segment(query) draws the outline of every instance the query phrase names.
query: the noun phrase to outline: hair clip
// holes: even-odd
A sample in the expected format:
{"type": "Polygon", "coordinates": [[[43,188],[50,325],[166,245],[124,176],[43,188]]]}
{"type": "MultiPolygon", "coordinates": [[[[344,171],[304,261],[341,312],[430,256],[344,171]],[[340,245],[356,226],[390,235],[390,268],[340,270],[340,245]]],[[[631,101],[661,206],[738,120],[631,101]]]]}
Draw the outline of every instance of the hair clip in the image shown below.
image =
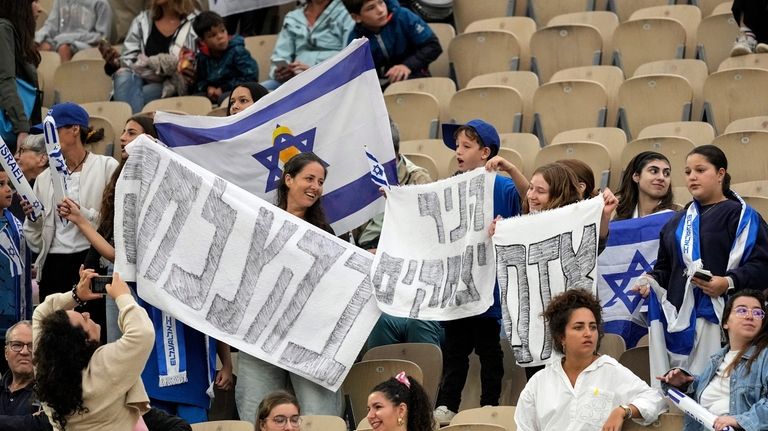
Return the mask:
{"type": "Polygon", "coordinates": [[[411,384],[407,376],[406,375],[405,371],[400,371],[395,377],[395,379],[404,385],[409,389],[411,388],[411,384]]]}

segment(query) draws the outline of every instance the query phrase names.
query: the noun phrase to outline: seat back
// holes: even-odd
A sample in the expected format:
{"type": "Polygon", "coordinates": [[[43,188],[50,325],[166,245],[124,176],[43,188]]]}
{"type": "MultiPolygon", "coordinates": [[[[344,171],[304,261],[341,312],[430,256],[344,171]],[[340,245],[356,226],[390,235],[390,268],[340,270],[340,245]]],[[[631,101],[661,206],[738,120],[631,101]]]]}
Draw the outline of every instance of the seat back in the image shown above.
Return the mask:
{"type": "Polygon", "coordinates": [[[506,72],[498,72],[481,75],[475,77],[468,83],[467,88],[470,88],[493,85],[502,86],[513,88],[519,92],[523,100],[523,119],[522,130],[527,132],[531,131],[533,120],[533,96],[539,85],[538,77],[533,72],[527,71],[510,71],[506,72]]]}
{"type": "Polygon", "coordinates": [[[702,19],[697,31],[697,58],[704,61],[707,65],[709,73],[715,72],[722,61],[728,58],[734,42],[739,34],[739,26],[736,22],[730,10],[724,13],[708,16],[702,19]]]}
{"type": "Polygon", "coordinates": [[[647,75],[630,78],[623,83],[619,89],[619,123],[629,139],[636,137],[644,127],[654,124],[675,121],[686,121],[690,120],[693,91],[687,80],[679,75],[663,75],[647,75]]]}
{"type": "Polygon", "coordinates": [[[347,431],[347,426],[345,421],[341,417],[328,415],[302,415],[301,431],[347,431]]]}
{"type": "Polygon", "coordinates": [[[655,6],[639,9],[631,14],[630,20],[653,18],[659,17],[675,19],[681,23],[685,29],[686,33],[685,58],[692,59],[696,58],[696,33],[702,17],[701,11],[698,7],[691,5],[675,4],[669,5],[655,6]]]}
{"type": "Polygon", "coordinates": [[[519,69],[520,54],[521,50],[517,38],[510,32],[498,30],[484,31],[460,34],[453,38],[448,49],[449,57],[459,88],[465,88],[470,79],[476,76],[487,73],[515,70],[519,69]]]}
{"type": "Polygon", "coordinates": [[[451,425],[440,428],[441,431],[509,431],[504,427],[499,425],[487,424],[459,424],[455,425],[451,425]]]}
{"type": "Polygon", "coordinates": [[[627,431],[675,431],[682,430],[684,426],[684,415],[677,413],[662,413],[656,421],[650,425],[646,426],[641,425],[633,421],[628,421],[622,426],[622,430],[627,431]]]}
{"type": "Polygon", "coordinates": [[[450,63],[448,55],[448,48],[452,39],[456,36],[456,31],[452,25],[444,23],[428,23],[428,24],[437,37],[442,49],[441,53],[436,60],[429,64],[429,68],[430,74],[434,77],[441,77],[450,78],[450,63]]]}
{"type": "Polygon", "coordinates": [[[612,169],[609,183],[610,187],[615,188],[619,187],[623,167],[622,162],[622,153],[627,142],[626,135],[622,129],[614,127],[593,127],[568,130],[559,133],[552,139],[552,144],[575,142],[594,142],[599,143],[606,147],[610,155],[612,169]]]}
{"type": "Polygon", "coordinates": [[[424,154],[429,156],[434,160],[437,165],[438,171],[438,176],[434,179],[444,179],[452,176],[454,172],[449,171],[450,159],[455,156],[455,151],[446,147],[441,139],[426,139],[420,140],[400,141],[400,152],[404,154],[424,154]]]}
{"type": "Polygon", "coordinates": [[[624,22],[615,30],[613,44],[613,63],[622,68],[626,77],[630,77],[641,64],[657,60],[683,58],[686,41],[686,31],[682,24],[677,20],[666,18],[649,18],[624,22]]]}
{"type": "Polygon", "coordinates": [[[649,385],[651,384],[651,380],[649,358],[649,346],[641,346],[639,347],[631,348],[622,353],[618,361],[649,385]]]}
{"type": "Polygon", "coordinates": [[[724,133],[753,130],[768,131],[768,116],[757,116],[738,119],[731,121],[725,129],[724,133]]]}
{"type": "Polygon", "coordinates": [[[104,60],[81,60],[64,63],[57,68],[54,74],[54,87],[56,94],[54,98],[57,101],[68,101],[76,103],[103,101],[108,101],[113,88],[112,79],[104,73],[104,60]]]}
{"type": "Polygon", "coordinates": [[[529,50],[530,40],[537,28],[536,23],[532,18],[517,16],[500,17],[488,18],[472,22],[466,28],[467,33],[479,31],[492,30],[498,30],[507,31],[515,35],[518,41],[520,48],[520,61],[519,70],[528,70],[530,67],[530,52],[529,50]]]}
{"type": "Polygon", "coordinates": [[[212,104],[208,98],[200,96],[177,96],[154,100],[149,102],[142,108],[142,112],[163,111],[170,112],[168,111],[182,112],[191,115],[195,115],[206,116],[212,109],[212,104]]]}
{"type": "Polygon", "coordinates": [[[686,165],[686,160],[688,153],[696,146],[691,140],[681,137],[668,137],[652,137],[635,139],[634,141],[629,142],[622,153],[622,167],[627,166],[630,160],[636,155],[644,151],[654,151],[663,154],[669,159],[671,167],[671,176],[672,186],[682,186],[686,184],[684,169],[686,165]]]}
{"type": "Polygon", "coordinates": [[[724,131],[726,126],[736,119],[764,115],[768,110],[768,70],[752,69],[734,69],[715,72],[710,75],[705,82],[704,89],[704,106],[705,114],[709,122],[714,126],[716,134],[724,131]]]}
{"type": "Polygon", "coordinates": [[[557,133],[567,130],[589,127],[604,127],[608,98],[602,85],[593,81],[576,80],[544,84],[536,90],[533,103],[534,115],[534,130],[543,146],[547,145],[557,133]]]}
{"type": "Polygon", "coordinates": [[[768,132],[762,131],[745,131],[741,132],[728,133],[720,135],[713,140],[712,144],[722,149],[726,156],[730,165],[738,168],[729,170],[729,174],[733,183],[741,183],[768,179],[768,157],[765,156],[768,152],[768,132]]]}
{"type": "Polygon", "coordinates": [[[621,23],[622,22],[629,20],[632,14],[636,11],[643,8],[666,5],[675,3],[675,0],[608,0],[608,10],[614,11],[617,15],[621,23]]]}
{"type": "Polygon", "coordinates": [[[613,12],[602,10],[596,10],[594,11],[565,13],[553,17],[547,24],[547,26],[565,25],[572,24],[580,24],[593,26],[598,30],[603,40],[602,48],[603,56],[602,54],[601,64],[606,65],[610,65],[612,60],[610,53],[612,53],[612,40],[615,29],[619,26],[619,21],[617,15],[613,12]]]}
{"type": "Polygon", "coordinates": [[[400,134],[400,138],[404,140],[421,139],[430,139],[437,138],[439,126],[440,109],[438,100],[431,94],[420,92],[409,92],[405,93],[388,94],[384,96],[385,103],[389,114],[393,121],[397,124],[400,134]]]}
{"type": "Polygon", "coordinates": [[[115,151],[117,154],[116,159],[120,161],[120,147],[116,138],[116,134],[110,120],[104,117],[91,115],[89,117],[89,126],[95,130],[104,129],[104,137],[98,141],[88,144],[89,150],[95,154],[110,156],[115,156],[115,151]]]}
{"type": "Polygon", "coordinates": [[[451,98],[456,91],[455,83],[451,79],[444,77],[430,77],[428,78],[419,78],[406,80],[393,83],[384,90],[385,95],[407,92],[421,92],[431,94],[437,99],[440,110],[440,123],[448,122],[448,107],[451,98]]]}
{"type": "Polygon", "coordinates": [[[213,421],[191,424],[192,431],[253,431],[254,427],[252,423],[247,421],[231,420],[222,420],[220,421],[213,421]]]}
{"type": "Polygon", "coordinates": [[[478,423],[487,424],[492,424],[501,426],[508,431],[516,431],[516,424],[514,418],[515,410],[515,406],[488,406],[484,407],[469,409],[458,412],[450,422],[451,425],[468,424],[478,423]]]}
{"type": "Polygon", "coordinates": [[[672,74],[681,76],[687,79],[693,90],[693,101],[691,117],[691,121],[702,121],[703,115],[703,86],[709,73],[706,64],[702,60],[686,59],[672,59],[670,60],[661,60],[643,64],[636,69],[633,76],[637,76],[663,74],[672,74]]]}
{"type": "Polygon", "coordinates": [[[564,159],[578,159],[588,164],[592,170],[594,175],[594,181],[598,188],[602,188],[607,184],[611,169],[611,161],[609,152],[603,145],[593,142],[569,142],[571,143],[553,144],[541,149],[535,159],[535,165],[538,166],[564,159]]]}
{"type": "Polygon", "coordinates": [[[615,66],[583,66],[561,70],[555,73],[550,80],[550,82],[566,81],[571,80],[590,80],[600,83],[604,88],[608,97],[608,108],[606,118],[606,126],[613,127],[617,125],[618,105],[618,90],[624,79],[623,71],[619,68],[615,66]]]}
{"type": "Polygon", "coordinates": [[[750,54],[739,56],[728,57],[723,60],[718,67],[718,71],[733,69],[753,68],[762,69],[768,69],[768,53],[761,53],[757,54],[750,54]]]}
{"type": "Polygon", "coordinates": [[[453,5],[453,10],[455,27],[459,33],[464,33],[467,26],[471,23],[482,19],[514,15],[514,10],[509,9],[514,7],[514,3],[507,0],[485,0],[481,1],[473,0],[454,0],[453,5]]]}
{"type": "Polygon", "coordinates": [[[411,376],[421,383],[423,382],[423,374],[420,367],[413,362],[399,359],[387,359],[385,360],[369,360],[356,363],[352,366],[342,386],[345,395],[349,396],[349,400],[353,416],[354,421],[359,421],[366,416],[367,407],[367,399],[371,389],[380,383],[396,375],[402,371],[411,376]]]}
{"type": "MultiPolygon", "coordinates": [[[[97,116],[105,118],[110,122],[116,138],[121,135],[126,123],[132,115],[131,106],[125,102],[113,101],[105,102],[92,102],[82,103],[81,106],[87,111],[90,116],[97,116]]],[[[120,147],[116,145],[115,151],[113,155],[119,160],[120,147]]],[[[117,139],[114,143],[117,144],[117,139]]]]}
{"type": "Polygon", "coordinates": [[[531,16],[536,22],[539,27],[549,25],[550,20],[556,16],[562,14],[576,12],[584,12],[594,10],[594,1],[576,0],[529,0],[529,12],[531,16]]]}
{"type": "Polygon", "coordinates": [[[262,35],[245,37],[244,40],[246,49],[250,53],[252,58],[257,62],[259,70],[259,81],[264,81],[268,79],[271,66],[271,58],[277,39],[278,35],[274,34],[269,35],[262,35]]]}
{"type": "Polygon", "coordinates": [[[620,356],[626,349],[626,345],[624,339],[619,335],[611,333],[606,333],[603,337],[600,344],[599,353],[608,355],[615,359],[620,357],[620,356]]]}
{"type": "Polygon", "coordinates": [[[61,63],[59,54],[51,51],[40,51],[41,58],[41,62],[38,67],[38,80],[39,90],[44,91],[42,105],[48,107],[53,106],[55,98],[54,76],[57,69],[61,63]]]}
{"type": "Polygon", "coordinates": [[[521,130],[523,106],[523,100],[518,91],[512,88],[501,86],[487,86],[481,87],[467,88],[459,91],[450,99],[449,112],[450,121],[454,123],[463,124],[475,118],[481,118],[493,125],[499,133],[519,132],[521,130]]]}
{"type": "Polygon", "coordinates": [[[508,148],[517,152],[520,156],[522,160],[522,165],[517,166],[528,179],[535,168],[534,163],[535,157],[540,148],[539,140],[534,134],[528,133],[500,133],[501,148],[508,148]]]}
{"type": "Polygon", "coordinates": [[[731,5],[727,3],[732,3],[732,0],[691,0],[691,4],[697,6],[701,11],[702,17],[706,17],[711,15],[717,7],[722,5],[727,4],[729,13],[731,5]]]}
{"type": "Polygon", "coordinates": [[[691,140],[696,146],[703,145],[707,145],[712,143],[715,137],[714,129],[709,123],[698,121],[680,121],[676,122],[660,123],[651,125],[644,128],[639,133],[638,138],[669,136],[685,137],[691,140]]]}
{"type": "Polygon", "coordinates": [[[768,219],[768,197],[762,196],[743,196],[743,198],[747,204],[754,208],[764,219],[768,219]]]}
{"type": "Polygon", "coordinates": [[[568,25],[558,25],[541,28],[532,36],[530,48],[531,56],[531,70],[538,74],[541,83],[549,82],[552,75],[559,70],[573,67],[595,65],[599,65],[603,51],[601,34],[594,26],[582,24],[570,24],[568,25]]]}
{"type": "Polygon", "coordinates": [[[404,359],[418,364],[422,371],[424,376],[424,388],[434,406],[436,399],[438,390],[442,376],[443,361],[441,347],[428,343],[400,343],[396,344],[375,347],[367,351],[363,357],[363,360],[381,359],[404,359]]]}
{"type": "Polygon", "coordinates": [[[440,174],[436,161],[433,158],[426,154],[412,153],[405,153],[401,152],[401,154],[408,158],[408,159],[416,165],[425,169],[428,171],[430,177],[434,180],[438,179],[440,174]]]}

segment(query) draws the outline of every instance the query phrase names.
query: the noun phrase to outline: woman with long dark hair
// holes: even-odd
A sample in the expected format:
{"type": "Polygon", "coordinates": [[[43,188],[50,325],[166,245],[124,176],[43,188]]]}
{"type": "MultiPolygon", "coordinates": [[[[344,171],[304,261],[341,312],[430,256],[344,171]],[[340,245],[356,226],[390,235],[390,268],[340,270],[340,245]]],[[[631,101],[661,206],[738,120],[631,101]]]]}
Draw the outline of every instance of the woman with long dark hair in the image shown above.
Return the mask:
{"type": "Polygon", "coordinates": [[[665,210],[674,210],[678,208],[674,203],[670,177],[671,167],[668,157],[656,152],[646,151],[638,154],[630,160],[624,172],[619,189],[616,195],[619,200],[615,215],[613,220],[622,220],[641,217],[665,210]]]}
{"type": "Polygon", "coordinates": [[[270,92],[257,82],[246,82],[238,85],[232,91],[229,99],[229,103],[227,111],[227,116],[233,115],[252,105],[257,101],[270,92]]]}
{"type": "Polygon", "coordinates": [[[41,58],[34,41],[35,23],[36,15],[40,13],[39,0],[0,0],[0,66],[0,111],[4,111],[12,126],[11,133],[4,137],[12,152],[21,145],[28,135],[32,125],[37,124],[41,121],[40,104],[40,98],[36,96],[31,113],[25,112],[24,105],[17,88],[17,79],[21,80],[35,88],[39,88],[37,71],[41,58]],[[16,139],[9,139],[13,134],[16,139]]]}
{"type": "Polygon", "coordinates": [[[118,341],[100,347],[101,327],[91,319],[89,313],[78,313],[73,310],[76,306],[102,296],[91,292],[91,281],[96,275],[95,271],[81,268],[79,283],[70,292],[50,294],[35,310],[33,317],[34,359],[36,380],[35,389],[47,415],[59,429],[70,431],[101,429],[119,431],[132,431],[139,419],[149,408],[149,400],[140,379],[140,375],[154,344],[154,329],[145,310],[137,304],[125,282],[116,274],[107,288],[108,293],[118,304],[123,335],[118,341]]]}
{"type": "Polygon", "coordinates": [[[367,418],[369,423],[376,431],[431,431],[435,429],[435,419],[432,413],[432,404],[425,390],[418,381],[404,372],[400,372],[399,374],[377,385],[372,389],[367,402],[368,411],[367,418]]]}
{"type": "MultiPolygon", "coordinates": [[[[766,313],[765,296],[762,292],[754,290],[741,290],[730,297],[725,306],[721,326],[729,343],[713,356],[709,364],[702,372],[694,376],[679,368],[674,368],[660,378],[664,389],[673,386],[689,394],[695,400],[717,417],[713,428],[719,431],[726,428],[751,430],[764,429],[768,415],[768,405],[765,398],[765,392],[768,387],[768,334],[765,317],[766,313]]],[[[686,415],[684,431],[704,431],[710,429],[686,415]]]]}
{"type": "MultiPolygon", "coordinates": [[[[235,389],[237,407],[241,418],[251,421],[256,417],[257,402],[273,391],[285,389],[290,382],[297,397],[307,414],[318,415],[342,415],[342,400],[340,391],[332,392],[298,375],[282,369],[241,351],[238,356],[238,382],[235,389]]],[[[278,185],[276,205],[287,212],[333,235],[333,231],[326,220],[321,201],[327,170],[319,157],[312,153],[300,153],[291,158],[285,165],[278,185]]]]}

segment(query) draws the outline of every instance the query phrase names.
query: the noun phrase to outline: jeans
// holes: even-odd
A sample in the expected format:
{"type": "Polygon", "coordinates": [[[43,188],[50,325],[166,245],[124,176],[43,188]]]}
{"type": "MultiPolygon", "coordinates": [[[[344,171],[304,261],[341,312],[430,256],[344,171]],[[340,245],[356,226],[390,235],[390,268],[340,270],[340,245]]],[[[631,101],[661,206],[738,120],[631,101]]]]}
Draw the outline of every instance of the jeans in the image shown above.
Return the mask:
{"type": "Polygon", "coordinates": [[[369,349],[374,347],[402,343],[431,343],[440,346],[443,333],[443,330],[439,322],[397,317],[382,313],[379,319],[370,334],[367,341],[367,345],[369,349]]]}
{"type": "Polygon", "coordinates": [[[162,94],[162,83],[146,82],[138,75],[129,69],[124,68],[117,71],[113,76],[113,83],[114,87],[113,98],[116,101],[122,101],[128,103],[131,107],[133,114],[142,112],[144,106],[149,102],[155,100],[160,99],[162,94]]]}
{"type": "Polygon", "coordinates": [[[265,396],[276,390],[287,390],[290,383],[299,402],[303,415],[326,415],[341,416],[343,408],[343,401],[341,390],[334,393],[298,375],[291,373],[276,366],[240,351],[238,355],[238,378],[235,393],[237,408],[241,420],[248,421],[255,424],[258,405],[265,396]]]}
{"type": "Polygon", "coordinates": [[[269,79],[259,83],[263,86],[263,87],[270,91],[270,92],[275,90],[280,87],[283,83],[279,81],[273,79],[269,79]]]}

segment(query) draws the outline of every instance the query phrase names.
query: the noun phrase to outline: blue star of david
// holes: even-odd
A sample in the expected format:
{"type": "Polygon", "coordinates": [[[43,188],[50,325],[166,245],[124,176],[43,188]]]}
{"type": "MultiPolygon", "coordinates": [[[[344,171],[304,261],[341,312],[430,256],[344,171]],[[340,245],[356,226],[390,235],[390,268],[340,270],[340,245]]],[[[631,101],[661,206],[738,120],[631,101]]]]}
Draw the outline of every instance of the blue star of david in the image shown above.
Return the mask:
{"type": "Polygon", "coordinates": [[[378,177],[380,177],[384,175],[384,172],[381,166],[382,165],[376,165],[373,170],[373,174],[378,177]]]}
{"type": "Polygon", "coordinates": [[[648,263],[640,251],[636,250],[632,260],[625,272],[606,274],[601,275],[615,294],[604,306],[605,308],[613,306],[617,300],[622,301],[629,311],[634,310],[642,299],[642,296],[632,293],[625,293],[632,279],[639,276],[645,272],[651,271],[653,263],[648,263]]]}
{"type": "Polygon", "coordinates": [[[286,133],[278,135],[273,142],[273,146],[252,155],[252,156],[269,170],[269,175],[267,179],[265,192],[270,192],[277,188],[282,172],[279,156],[281,151],[292,148],[296,148],[300,152],[313,152],[316,127],[309,130],[294,136],[286,133]]]}

